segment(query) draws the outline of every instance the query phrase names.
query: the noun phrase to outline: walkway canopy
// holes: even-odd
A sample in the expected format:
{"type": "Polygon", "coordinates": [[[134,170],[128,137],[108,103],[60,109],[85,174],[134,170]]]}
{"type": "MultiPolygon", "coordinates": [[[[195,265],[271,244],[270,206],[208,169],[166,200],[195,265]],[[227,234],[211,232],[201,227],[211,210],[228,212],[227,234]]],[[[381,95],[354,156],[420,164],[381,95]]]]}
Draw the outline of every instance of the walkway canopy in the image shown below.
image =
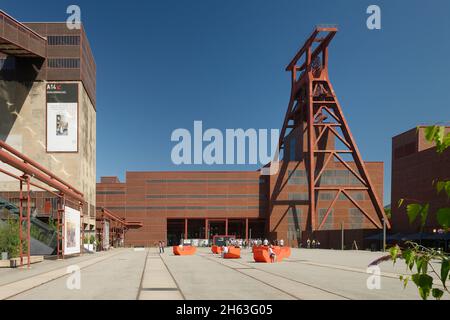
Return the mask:
{"type": "Polygon", "coordinates": [[[47,39],[7,14],[4,11],[0,10],[0,52],[13,56],[22,57],[46,58],[47,39]]]}

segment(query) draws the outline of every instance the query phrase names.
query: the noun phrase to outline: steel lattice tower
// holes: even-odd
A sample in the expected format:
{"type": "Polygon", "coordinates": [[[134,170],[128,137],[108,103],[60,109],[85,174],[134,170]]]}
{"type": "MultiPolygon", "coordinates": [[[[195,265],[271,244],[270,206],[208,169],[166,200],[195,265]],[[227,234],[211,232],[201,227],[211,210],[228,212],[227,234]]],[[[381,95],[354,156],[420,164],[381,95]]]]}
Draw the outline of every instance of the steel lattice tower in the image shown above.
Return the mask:
{"type": "Polygon", "coordinates": [[[309,206],[307,231],[320,231],[340,195],[343,195],[369,219],[373,225],[381,229],[383,225],[383,218],[386,223],[387,228],[390,228],[389,222],[369,176],[368,171],[364,163],[329,79],[328,70],[328,47],[338,30],[335,26],[318,26],[288,65],[286,71],[291,72],[292,78],[291,96],[281,132],[279,146],[285,152],[287,138],[292,131],[298,128],[306,134],[305,149],[303,156],[305,163],[308,184],[309,206]],[[330,161],[340,162],[361,184],[357,186],[351,185],[320,186],[320,180],[330,161]],[[336,193],[322,220],[320,222],[317,210],[318,195],[322,191],[335,191],[336,193]],[[351,196],[351,191],[367,191],[376,214],[369,214],[356,199],[351,196]],[[342,147],[336,148],[334,142],[332,149],[325,140],[332,136],[342,147]],[[356,169],[348,163],[354,161],[356,169]]]}

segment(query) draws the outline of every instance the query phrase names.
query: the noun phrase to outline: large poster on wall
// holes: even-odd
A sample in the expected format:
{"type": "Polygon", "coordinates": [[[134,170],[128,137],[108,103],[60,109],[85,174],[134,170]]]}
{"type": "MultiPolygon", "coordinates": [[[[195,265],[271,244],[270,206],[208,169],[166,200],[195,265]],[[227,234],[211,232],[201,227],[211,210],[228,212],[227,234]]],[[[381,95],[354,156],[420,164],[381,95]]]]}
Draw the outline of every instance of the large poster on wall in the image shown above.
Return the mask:
{"type": "Polygon", "coordinates": [[[47,126],[46,130],[47,152],[78,152],[78,83],[47,83],[47,107],[46,118],[47,126]]]}
{"type": "Polygon", "coordinates": [[[80,212],[76,210],[69,207],[65,207],[64,220],[64,255],[80,253],[80,212]]]}

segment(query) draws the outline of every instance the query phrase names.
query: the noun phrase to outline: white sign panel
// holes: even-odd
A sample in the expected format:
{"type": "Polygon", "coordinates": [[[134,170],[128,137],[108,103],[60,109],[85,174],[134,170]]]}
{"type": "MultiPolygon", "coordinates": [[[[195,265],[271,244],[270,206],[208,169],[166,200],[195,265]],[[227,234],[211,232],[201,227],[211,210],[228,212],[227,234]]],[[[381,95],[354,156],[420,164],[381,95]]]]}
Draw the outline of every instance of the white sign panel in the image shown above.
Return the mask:
{"type": "Polygon", "coordinates": [[[64,254],[66,255],[80,253],[80,212],[76,210],[69,207],[65,207],[64,222],[64,254]]]}
{"type": "Polygon", "coordinates": [[[53,84],[47,84],[47,152],[78,152],[78,84],[74,83],[66,83],[64,84],[57,83],[53,84]]]}

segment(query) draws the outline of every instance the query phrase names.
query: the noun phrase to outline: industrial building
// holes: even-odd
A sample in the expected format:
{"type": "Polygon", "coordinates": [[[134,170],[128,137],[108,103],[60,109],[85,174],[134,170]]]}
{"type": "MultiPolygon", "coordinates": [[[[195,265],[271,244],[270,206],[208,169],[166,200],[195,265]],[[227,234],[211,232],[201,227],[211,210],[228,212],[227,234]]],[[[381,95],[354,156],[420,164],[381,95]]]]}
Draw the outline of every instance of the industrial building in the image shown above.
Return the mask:
{"type": "Polygon", "coordinates": [[[125,245],[150,246],[163,239],[170,244],[177,244],[183,239],[210,239],[215,235],[231,235],[244,239],[254,238],[282,239],[292,246],[305,246],[308,239],[320,242],[322,248],[363,248],[365,237],[380,229],[390,227],[380,201],[383,197],[383,162],[363,162],[328,76],[328,47],[337,32],[336,26],[317,27],[286,68],[292,75],[292,93],[282,128],[279,146],[282,160],[278,164],[278,169],[266,176],[261,170],[274,168],[272,163],[258,171],[214,172],[209,171],[173,172],[126,172],[126,182],[121,182],[115,177],[103,177],[97,185],[97,207],[110,209],[126,219],[141,220],[144,226],[127,231],[125,245]]]}
{"type": "MultiPolygon", "coordinates": [[[[88,233],[95,230],[96,207],[95,202],[96,172],[96,66],[85,31],[81,23],[77,29],[68,29],[66,23],[22,23],[0,10],[0,139],[16,151],[37,163],[54,177],[69,181],[78,194],[84,196],[84,203],[82,207],[82,231],[88,233]]],[[[32,217],[46,222],[49,217],[57,217],[57,196],[32,186],[31,191],[31,205],[32,217]]],[[[19,184],[17,180],[5,174],[0,174],[0,207],[17,209],[20,203],[19,184]]],[[[4,163],[0,163],[0,169],[10,170],[4,163]]],[[[19,170],[11,170],[15,174],[20,174],[19,170]]]]}
{"type": "MultiPolygon", "coordinates": [[[[425,132],[426,125],[411,129],[392,138],[392,181],[391,186],[392,229],[392,233],[398,233],[404,235],[405,239],[420,241],[420,235],[425,240],[450,240],[450,238],[442,232],[439,234],[442,228],[437,222],[435,214],[438,208],[448,207],[449,200],[445,192],[438,193],[436,189],[436,182],[449,180],[450,176],[450,149],[445,150],[442,154],[437,153],[435,144],[426,140],[425,136],[425,132]],[[406,205],[411,203],[430,204],[428,219],[423,229],[421,231],[420,220],[410,225],[406,211],[406,205]],[[404,199],[403,204],[399,207],[400,199],[404,199]],[[415,235],[413,240],[410,235],[415,235]],[[423,232],[423,236],[419,234],[423,232]]],[[[446,127],[446,134],[450,131],[450,127],[446,127]]]]}

